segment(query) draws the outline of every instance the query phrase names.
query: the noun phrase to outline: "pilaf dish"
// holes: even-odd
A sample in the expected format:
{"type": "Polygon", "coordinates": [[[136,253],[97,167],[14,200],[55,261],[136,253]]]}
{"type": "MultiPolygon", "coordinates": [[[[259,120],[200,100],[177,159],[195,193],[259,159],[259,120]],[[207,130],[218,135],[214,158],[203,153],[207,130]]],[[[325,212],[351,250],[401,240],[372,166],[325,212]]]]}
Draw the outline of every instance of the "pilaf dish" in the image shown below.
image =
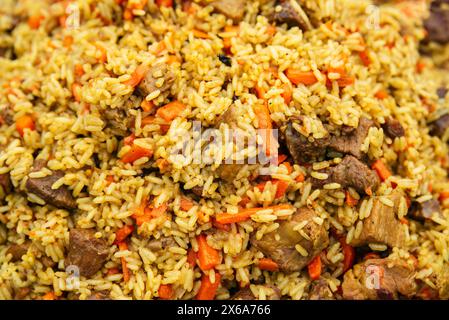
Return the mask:
{"type": "Polygon", "coordinates": [[[0,8],[0,299],[89,300],[118,299],[290,299],[297,300],[352,299],[449,299],[449,93],[449,0],[372,1],[368,0],[27,0],[2,0],[0,8]]]}

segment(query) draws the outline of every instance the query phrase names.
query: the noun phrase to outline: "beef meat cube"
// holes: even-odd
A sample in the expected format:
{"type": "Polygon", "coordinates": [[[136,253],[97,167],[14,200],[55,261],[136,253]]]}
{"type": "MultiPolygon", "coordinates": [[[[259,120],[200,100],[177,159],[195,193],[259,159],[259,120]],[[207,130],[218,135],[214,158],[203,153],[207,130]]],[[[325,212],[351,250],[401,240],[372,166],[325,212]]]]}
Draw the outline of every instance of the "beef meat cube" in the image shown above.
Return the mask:
{"type": "Polygon", "coordinates": [[[175,76],[173,72],[169,68],[166,64],[157,64],[149,69],[144,78],[141,82],[138,87],[139,92],[144,96],[146,96],[151,93],[159,89],[162,94],[170,90],[172,85],[175,80],[175,76]]]}
{"type": "Polygon", "coordinates": [[[375,123],[371,120],[363,117],[360,118],[358,127],[354,130],[352,130],[348,133],[343,130],[341,136],[332,136],[330,143],[330,148],[340,153],[353,155],[355,158],[361,159],[364,153],[360,150],[363,143],[368,134],[369,130],[375,123]]]}
{"type": "Polygon", "coordinates": [[[95,237],[95,231],[88,229],[74,229],[70,230],[68,254],[65,263],[66,267],[73,265],[78,267],[81,276],[90,277],[101,269],[108,257],[109,251],[109,247],[106,241],[95,237]]]}
{"type": "Polygon", "coordinates": [[[297,26],[304,31],[311,30],[313,27],[310,21],[308,16],[301,6],[297,0],[281,0],[275,8],[274,19],[278,23],[282,24],[286,23],[289,27],[293,27],[297,26]],[[277,10],[279,6],[280,10],[277,10]]]}
{"type": "Polygon", "coordinates": [[[312,283],[311,288],[309,294],[309,299],[312,300],[333,300],[335,299],[333,294],[326,280],[322,279],[318,279],[312,283]]]}
{"type": "MultiPolygon", "coordinates": [[[[51,175],[41,178],[28,178],[26,185],[28,192],[32,193],[38,196],[48,203],[58,208],[71,209],[76,209],[76,202],[71,192],[67,186],[62,186],[57,189],[53,189],[51,188],[54,183],[61,178],[65,176],[63,171],[54,171],[51,175]]],[[[41,170],[46,165],[46,161],[42,160],[35,160],[33,167],[33,172],[41,170]]]]}
{"type": "MultiPolygon", "coordinates": [[[[231,297],[231,300],[256,300],[256,298],[249,287],[245,287],[240,290],[234,294],[235,295],[231,297]]],[[[280,290],[276,287],[272,285],[265,285],[264,287],[268,288],[273,293],[266,295],[266,300],[280,300],[281,296],[280,290]]]]}
{"type": "Polygon", "coordinates": [[[446,97],[448,90],[446,87],[441,87],[437,89],[437,94],[440,99],[444,99],[446,97]]]}
{"type": "Polygon", "coordinates": [[[14,116],[13,118],[14,113],[10,106],[6,106],[0,110],[0,125],[5,124],[9,126],[11,126],[13,123],[14,125],[14,116]]]}
{"type": "Polygon", "coordinates": [[[441,44],[445,44],[449,42],[449,33],[447,32],[449,28],[449,4],[447,0],[441,0],[437,1],[433,1],[431,5],[430,15],[424,22],[424,26],[427,32],[428,36],[428,40],[436,42],[441,44]]]}
{"type": "Polygon", "coordinates": [[[427,219],[431,219],[434,214],[435,214],[440,217],[444,217],[442,215],[440,204],[438,200],[432,199],[421,203],[417,202],[413,202],[410,211],[409,215],[414,218],[418,220],[423,221],[427,219]]]}
{"type": "Polygon", "coordinates": [[[399,121],[395,119],[391,118],[387,118],[385,123],[384,123],[382,127],[387,136],[393,139],[400,137],[402,137],[405,135],[405,131],[403,127],[399,121]]]}
{"type": "Polygon", "coordinates": [[[430,123],[429,125],[430,129],[430,133],[432,136],[436,136],[442,138],[447,130],[449,126],[449,114],[444,114],[436,120],[430,123]]]}
{"type": "Polygon", "coordinates": [[[328,174],[328,179],[321,180],[314,178],[311,179],[312,183],[315,188],[320,188],[329,183],[339,183],[343,188],[352,187],[362,194],[364,192],[369,193],[377,188],[380,182],[378,175],[365,164],[353,156],[345,156],[340,163],[333,167],[323,170],[323,173],[328,174]]]}
{"type": "Polygon", "coordinates": [[[26,297],[31,291],[32,290],[28,287],[24,287],[14,290],[14,300],[24,300],[26,297]]]}
{"type": "Polygon", "coordinates": [[[215,10],[216,11],[235,21],[239,21],[243,19],[245,9],[245,5],[246,1],[244,0],[216,0],[211,3],[215,10]]]}
{"type": "Polygon", "coordinates": [[[16,262],[21,260],[23,255],[25,255],[28,251],[28,250],[31,245],[31,241],[27,241],[21,244],[14,244],[10,246],[6,252],[6,254],[11,254],[12,256],[11,260],[12,262],[16,262]]]}
{"type": "Polygon", "coordinates": [[[350,244],[354,246],[362,246],[371,243],[385,244],[391,247],[404,247],[406,239],[404,227],[398,219],[396,214],[401,200],[404,196],[402,192],[396,189],[389,195],[384,197],[392,202],[394,206],[388,206],[381,201],[381,197],[374,197],[373,204],[370,215],[363,222],[363,226],[361,234],[357,239],[353,238],[350,244]]]}
{"type": "Polygon", "coordinates": [[[413,296],[417,290],[417,286],[414,278],[415,274],[414,268],[404,261],[385,258],[387,259],[370,259],[354,266],[354,268],[345,273],[342,286],[343,298],[349,300],[375,300],[398,299],[400,295],[407,297],[413,296]]]}
{"type": "Polygon", "coordinates": [[[274,260],[279,266],[280,270],[287,272],[292,272],[299,271],[309,264],[323,249],[327,247],[329,240],[328,233],[324,226],[317,223],[311,219],[317,216],[313,210],[303,207],[294,214],[290,220],[281,222],[279,227],[276,231],[266,234],[258,241],[253,235],[250,242],[254,247],[262,252],[266,256],[274,260]],[[298,224],[307,221],[307,223],[302,229],[309,239],[304,238],[299,232],[294,229],[298,224]],[[308,252],[307,256],[301,255],[294,247],[298,244],[308,252]]]}
{"type": "Polygon", "coordinates": [[[12,184],[11,182],[9,173],[4,173],[6,174],[0,174],[0,188],[2,189],[2,193],[6,195],[10,193],[12,188],[12,184]]]}
{"type": "Polygon", "coordinates": [[[127,111],[123,108],[117,108],[113,109],[109,108],[104,109],[104,117],[106,121],[106,127],[109,128],[114,135],[123,137],[129,135],[130,129],[134,120],[132,116],[129,115],[127,111]]]}

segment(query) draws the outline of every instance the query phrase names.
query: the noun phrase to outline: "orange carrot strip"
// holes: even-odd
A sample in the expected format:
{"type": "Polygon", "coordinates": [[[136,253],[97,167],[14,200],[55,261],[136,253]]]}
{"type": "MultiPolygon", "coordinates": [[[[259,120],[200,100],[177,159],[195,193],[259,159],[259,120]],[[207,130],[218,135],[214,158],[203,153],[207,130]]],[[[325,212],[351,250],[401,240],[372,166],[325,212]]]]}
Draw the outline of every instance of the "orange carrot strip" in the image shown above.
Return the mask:
{"type": "Polygon", "coordinates": [[[155,0],[156,4],[160,7],[173,7],[173,0],[155,0]]]}
{"type": "Polygon", "coordinates": [[[269,258],[260,258],[258,264],[259,269],[269,271],[274,272],[279,270],[279,267],[277,263],[273,260],[269,258]]]}
{"type": "Polygon", "coordinates": [[[285,166],[289,175],[290,174],[293,172],[293,169],[290,163],[288,162],[283,162],[281,165],[285,166]]]}
{"type": "Polygon", "coordinates": [[[345,75],[338,79],[337,82],[339,87],[345,87],[354,84],[355,80],[353,77],[346,75],[345,75]]]}
{"type": "Polygon", "coordinates": [[[180,113],[186,109],[186,105],[178,101],[174,101],[158,109],[156,113],[156,116],[161,118],[169,122],[178,117],[180,113]]]}
{"type": "Polygon", "coordinates": [[[42,296],[42,300],[57,300],[57,297],[55,293],[53,292],[48,292],[42,296]]]}
{"type": "Polygon", "coordinates": [[[194,205],[194,202],[187,198],[182,197],[180,203],[180,207],[183,211],[187,211],[191,209],[194,205]]]}
{"type": "Polygon", "coordinates": [[[391,176],[391,172],[383,162],[381,159],[377,160],[372,164],[372,169],[374,169],[377,173],[381,180],[384,181],[389,177],[391,176]]]}
{"type": "Polygon", "coordinates": [[[440,194],[439,199],[441,202],[449,198],[449,191],[442,191],[440,194]]]}
{"type": "Polygon", "coordinates": [[[187,261],[192,268],[195,267],[196,263],[196,260],[197,256],[194,250],[192,248],[188,250],[187,259],[187,261]]]}
{"type": "Polygon", "coordinates": [[[41,22],[44,18],[44,16],[42,15],[34,15],[29,17],[28,22],[29,27],[33,29],[38,29],[40,26],[41,22]]]}
{"type": "MultiPolygon", "coordinates": [[[[121,261],[122,267],[123,278],[125,282],[128,282],[130,278],[130,271],[129,271],[125,257],[121,257],[121,261]]],[[[118,245],[120,251],[128,250],[128,246],[126,242],[120,242],[118,245]]]]}
{"type": "Polygon", "coordinates": [[[388,97],[388,93],[384,90],[382,89],[378,91],[375,95],[376,98],[380,100],[386,99],[388,97]]]}
{"type": "Polygon", "coordinates": [[[220,230],[226,231],[230,231],[231,230],[231,226],[228,224],[222,224],[216,221],[216,219],[213,219],[212,221],[212,225],[216,228],[220,230]]]}
{"type": "Polygon", "coordinates": [[[199,265],[201,269],[205,271],[212,269],[216,266],[221,262],[221,258],[218,250],[216,250],[208,245],[207,240],[205,235],[201,234],[202,235],[197,236],[198,248],[198,255],[199,265]]]}
{"type": "Polygon", "coordinates": [[[299,174],[296,178],[295,181],[300,182],[304,182],[305,180],[305,176],[303,174],[299,174]]]}
{"type": "Polygon", "coordinates": [[[298,85],[298,84],[311,85],[312,85],[319,81],[317,79],[312,71],[304,72],[296,69],[288,68],[285,73],[287,77],[293,84],[298,85]]]}
{"type": "Polygon", "coordinates": [[[173,294],[173,292],[172,285],[166,284],[168,285],[165,285],[161,284],[158,290],[159,298],[167,300],[172,298],[173,294]]]}
{"type": "Polygon", "coordinates": [[[343,272],[345,272],[351,268],[353,264],[355,257],[355,250],[353,247],[346,243],[346,238],[344,237],[339,237],[339,241],[342,248],[343,253],[344,257],[343,264],[343,272]]]}
{"type": "Polygon", "coordinates": [[[193,29],[193,31],[192,31],[195,37],[203,39],[208,39],[210,38],[209,34],[203,31],[197,29],[193,29]]]}
{"type": "Polygon", "coordinates": [[[359,52],[359,56],[362,61],[363,65],[368,67],[372,63],[368,53],[365,49],[364,51],[359,52]]]}
{"type": "Polygon", "coordinates": [[[151,157],[153,154],[153,150],[149,149],[146,149],[139,146],[133,144],[130,151],[129,151],[122,157],[121,161],[124,163],[132,163],[139,159],[143,157],[151,157]]]}
{"type": "Polygon", "coordinates": [[[346,193],[346,204],[351,207],[353,207],[357,205],[358,201],[357,199],[353,198],[349,192],[349,191],[344,192],[346,193]]]}
{"type": "Polygon", "coordinates": [[[132,225],[125,225],[125,226],[121,228],[116,231],[116,238],[114,242],[116,244],[117,244],[124,241],[133,231],[134,230],[134,226],[132,225]]]}
{"type": "Polygon", "coordinates": [[[135,87],[140,84],[141,80],[142,81],[149,69],[148,66],[144,65],[139,65],[131,75],[131,78],[123,83],[134,88],[135,87]]]}
{"type": "Polygon", "coordinates": [[[96,44],[96,47],[99,52],[100,50],[100,57],[98,58],[98,62],[105,63],[107,60],[107,54],[106,50],[103,46],[96,44]]]}
{"type": "Polygon", "coordinates": [[[203,274],[201,281],[201,285],[198,293],[196,297],[197,300],[212,300],[215,298],[216,292],[221,282],[221,275],[217,272],[215,272],[215,282],[211,283],[209,276],[210,275],[203,274]]]}
{"type": "Polygon", "coordinates": [[[316,280],[319,279],[321,274],[322,268],[321,260],[319,255],[318,255],[309,263],[308,267],[308,271],[309,275],[312,280],[316,280]]]}
{"type": "Polygon", "coordinates": [[[76,102],[80,102],[81,100],[81,96],[79,90],[81,89],[81,85],[78,83],[73,83],[72,86],[72,94],[76,102]]]}
{"type": "Polygon", "coordinates": [[[281,95],[284,99],[285,104],[288,105],[289,105],[292,100],[292,89],[290,85],[291,84],[286,83],[282,86],[283,92],[281,95]]]}
{"type": "Polygon", "coordinates": [[[143,111],[148,112],[152,111],[152,110],[155,106],[153,102],[151,101],[147,101],[145,98],[141,103],[141,105],[140,105],[143,111]]]}
{"type": "Polygon", "coordinates": [[[63,38],[63,46],[67,48],[71,46],[72,45],[74,40],[72,36],[68,35],[63,38]]]}
{"type": "Polygon", "coordinates": [[[29,115],[24,115],[16,120],[16,129],[23,138],[24,134],[24,130],[27,129],[31,130],[35,130],[35,123],[33,117],[32,117],[29,115]]]}
{"type": "Polygon", "coordinates": [[[79,77],[83,76],[85,72],[84,73],[83,65],[79,63],[75,65],[74,70],[75,75],[79,77]]]}

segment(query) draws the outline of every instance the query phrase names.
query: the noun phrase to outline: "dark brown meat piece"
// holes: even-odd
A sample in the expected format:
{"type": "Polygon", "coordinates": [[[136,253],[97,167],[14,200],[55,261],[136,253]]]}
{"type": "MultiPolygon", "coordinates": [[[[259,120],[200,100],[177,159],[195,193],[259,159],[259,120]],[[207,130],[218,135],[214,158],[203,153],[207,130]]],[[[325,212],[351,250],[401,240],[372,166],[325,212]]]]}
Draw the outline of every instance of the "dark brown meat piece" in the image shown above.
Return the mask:
{"type": "Polygon", "coordinates": [[[288,272],[292,272],[299,271],[309,264],[309,262],[325,248],[326,248],[329,242],[328,233],[324,226],[318,224],[312,220],[317,214],[312,210],[304,207],[299,209],[292,217],[291,220],[281,222],[279,228],[274,232],[266,234],[258,241],[254,235],[251,239],[251,243],[254,247],[262,252],[266,256],[274,260],[279,266],[281,271],[288,272]],[[304,221],[309,222],[302,229],[311,240],[303,238],[298,231],[294,230],[295,225],[304,221]],[[295,247],[299,243],[309,254],[304,257],[298,252],[295,247]],[[277,236],[279,236],[279,240],[276,240],[277,236]]]}
{"type": "Polygon", "coordinates": [[[430,11],[430,15],[424,22],[424,26],[427,32],[428,36],[428,40],[436,42],[441,44],[445,44],[449,42],[449,31],[448,33],[449,25],[449,0],[437,0],[432,2],[430,11]]]}
{"type": "Polygon", "coordinates": [[[66,267],[73,265],[78,267],[81,276],[90,277],[101,269],[108,257],[109,249],[108,245],[106,241],[95,237],[95,231],[88,229],[70,229],[68,254],[65,263],[66,267]]]}
{"type": "Polygon", "coordinates": [[[12,109],[8,106],[0,110],[0,125],[2,125],[4,123],[9,126],[13,124],[14,122],[13,114],[14,114],[12,109]]]}
{"type": "Polygon", "coordinates": [[[21,244],[14,244],[10,246],[6,252],[6,254],[11,254],[12,256],[11,261],[14,262],[20,261],[22,258],[22,256],[26,254],[31,244],[31,242],[29,241],[27,241],[21,244]]]}
{"type": "Polygon", "coordinates": [[[202,197],[203,191],[203,187],[199,186],[196,186],[191,189],[190,190],[196,195],[200,197],[202,197]]]}
{"type": "Polygon", "coordinates": [[[343,158],[342,162],[333,167],[323,170],[324,173],[328,174],[328,178],[324,180],[320,180],[315,178],[311,179],[312,183],[315,188],[320,188],[329,183],[339,183],[343,188],[348,187],[352,187],[361,193],[366,192],[369,190],[375,191],[380,182],[378,175],[366,165],[355,157],[347,155],[343,158]]]}
{"type": "MultiPolygon", "coordinates": [[[[35,194],[41,198],[46,202],[58,208],[72,209],[76,209],[76,202],[71,192],[66,185],[54,190],[51,188],[54,183],[65,175],[63,171],[54,171],[53,174],[42,178],[28,178],[26,185],[28,192],[35,194]]],[[[46,161],[42,160],[35,160],[33,167],[33,172],[41,170],[42,168],[46,166],[46,161]]]]}
{"type": "Polygon", "coordinates": [[[429,125],[430,129],[430,133],[432,136],[436,136],[442,138],[444,135],[446,131],[449,126],[449,114],[444,114],[436,120],[430,123],[429,125]]]}
{"type": "Polygon", "coordinates": [[[11,192],[12,184],[11,182],[9,173],[4,173],[6,174],[0,174],[0,188],[1,188],[3,193],[6,195],[11,192]]]}
{"type": "Polygon", "coordinates": [[[164,249],[164,250],[168,249],[168,248],[176,245],[176,241],[171,237],[162,237],[159,239],[155,239],[151,241],[147,244],[147,247],[152,251],[159,251],[164,249]]]}
{"type": "Polygon", "coordinates": [[[440,99],[444,99],[446,97],[448,90],[446,87],[441,87],[437,89],[437,94],[440,99]]]}
{"type": "Polygon", "coordinates": [[[356,239],[354,237],[350,244],[354,246],[361,246],[373,243],[385,244],[391,247],[403,247],[405,244],[405,232],[403,226],[398,219],[396,214],[402,197],[403,197],[403,193],[396,188],[391,194],[385,197],[393,202],[393,207],[388,206],[381,202],[380,197],[374,197],[372,210],[368,218],[363,221],[363,227],[360,236],[356,239]]]}
{"type": "Polygon", "coordinates": [[[14,290],[14,300],[21,300],[25,299],[27,295],[31,292],[31,289],[27,287],[24,287],[14,290]]]}
{"type": "Polygon", "coordinates": [[[407,297],[413,296],[417,290],[417,286],[414,277],[414,268],[402,260],[394,260],[386,258],[387,259],[369,259],[362,263],[355,265],[353,269],[345,273],[342,286],[343,294],[343,298],[349,300],[375,300],[398,299],[400,294],[407,297]]]}
{"type": "Polygon", "coordinates": [[[134,120],[132,116],[129,115],[127,111],[122,108],[118,108],[112,109],[107,107],[104,111],[104,115],[106,122],[106,127],[109,128],[114,135],[123,137],[129,135],[130,129],[134,120]]]}
{"type": "Polygon", "coordinates": [[[328,137],[323,138],[319,139],[308,138],[304,136],[295,130],[291,122],[288,123],[285,133],[285,139],[287,147],[295,163],[302,164],[302,163],[313,162],[321,159],[325,156],[327,148],[330,142],[330,138],[328,137]]]}
{"type": "Polygon", "coordinates": [[[359,159],[361,159],[363,155],[362,151],[360,150],[363,143],[371,127],[374,126],[374,122],[371,120],[363,117],[360,118],[358,127],[353,130],[346,131],[342,129],[342,134],[339,136],[332,136],[330,143],[330,148],[340,153],[346,154],[350,154],[359,159]]]}
{"type": "Polygon", "coordinates": [[[237,111],[235,105],[231,105],[222,115],[218,117],[216,123],[214,127],[218,129],[219,128],[221,123],[225,123],[229,125],[232,128],[236,127],[238,123],[237,111]]]}
{"type": "Polygon", "coordinates": [[[245,0],[216,0],[211,3],[215,10],[216,11],[235,21],[239,21],[242,20],[244,14],[245,8],[245,0]]]}
{"type": "Polygon", "coordinates": [[[300,5],[297,0],[282,0],[277,2],[278,3],[275,9],[274,18],[275,21],[281,24],[287,23],[288,27],[293,27],[297,26],[304,31],[311,30],[313,28],[308,16],[307,15],[300,5]],[[278,5],[281,8],[278,12],[278,5]]]}
{"type": "Polygon", "coordinates": [[[312,283],[309,295],[309,299],[312,300],[335,300],[334,296],[330,288],[329,289],[329,284],[324,279],[321,279],[317,280],[312,283]]]}
{"type": "Polygon", "coordinates": [[[435,214],[440,217],[442,217],[442,214],[440,204],[438,200],[432,199],[421,203],[417,202],[413,202],[410,211],[409,215],[414,218],[421,221],[432,218],[433,214],[435,214]]]}
{"type": "Polygon", "coordinates": [[[405,135],[405,131],[403,127],[399,121],[395,119],[391,118],[387,118],[385,123],[384,123],[382,127],[387,136],[393,139],[400,137],[402,137],[405,135]]]}
{"type": "Polygon", "coordinates": [[[56,261],[55,263],[51,258],[47,256],[43,256],[41,259],[42,264],[46,267],[48,268],[52,268],[56,265],[56,261]]]}
{"type": "Polygon", "coordinates": [[[146,96],[154,91],[158,90],[162,93],[169,91],[171,87],[175,80],[175,76],[171,70],[170,70],[166,64],[157,64],[149,69],[144,78],[141,82],[138,87],[139,92],[144,96],[146,96]],[[158,83],[163,79],[163,84],[158,83]]]}
{"type": "MultiPolygon", "coordinates": [[[[231,300],[256,300],[256,298],[249,287],[245,287],[237,292],[234,296],[231,297],[231,300]]],[[[266,288],[272,289],[272,294],[267,295],[266,300],[280,300],[281,296],[280,290],[276,287],[272,285],[265,285],[266,288]]]]}

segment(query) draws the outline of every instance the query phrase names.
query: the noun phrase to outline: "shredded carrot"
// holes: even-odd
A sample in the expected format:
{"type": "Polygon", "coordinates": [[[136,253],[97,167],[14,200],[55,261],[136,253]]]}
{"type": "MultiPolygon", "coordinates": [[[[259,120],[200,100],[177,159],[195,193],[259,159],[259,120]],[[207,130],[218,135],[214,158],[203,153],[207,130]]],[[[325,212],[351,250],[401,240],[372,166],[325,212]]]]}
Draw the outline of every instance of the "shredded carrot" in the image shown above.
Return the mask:
{"type": "Polygon", "coordinates": [[[260,258],[258,264],[259,269],[269,271],[274,272],[279,270],[279,267],[277,263],[273,260],[269,258],[260,258]]]}
{"type": "Polygon", "coordinates": [[[72,84],[72,94],[76,102],[80,102],[81,100],[81,96],[80,92],[81,86],[80,84],[75,82],[75,83],[72,84]]]}
{"type": "Polygon", "coordinates": [[[288,162],[283,162],[281,165],[285,167],[287,169],[287,173],[290,174],[294,171],[293,170],[292,165],[288,162]]]}
{"type": "Polygon", "coordinates": [[[405,225],[409,225],[409,221],[404,217],[400,218],[399,221],[400,223],[405,225]]]}
{"type": "Polygon", "coordinates": [[[79,77],[83,76],[85,72],[83,68],[83,65],[79,63],[77,64],[75,64],[74,71],[75,75],[79,77]]]}
{"type": "Polygon", "coordinates": [[[359,56],[362,61],[363,65],[368,67],[372,63],[368,53],[367,50],[365,50],[360,52],[359,51],[359,56]]]}
{"type": "Polygon", "coordinates": [[[125,225],[125,226],[121,228],[116,231],[116,237],[114,243],[117,244],[124,241],[133,231],[134,230],[134,226],[132,225],[125,225]]]}
{"type": "Polygon", "coordinates": [[[27,129],[31,130],[35,130],[35,123],[33,117],[32,117],[29,115],[24,115],[16,120],[16,129],[23,138],[24,134],[24,130],[27,129]]]}
{"type": "Polygon", "coordinates": [[[229,232],[231,230],[231,226],[228,224],[222,224],[216,221],[216,219],[213,219],[212,221],[212,225],[216,228],[220,230],[227,231],[229,232]]]}
{"type": "MultiPolygon", "coordinates": [[[[285,195],[286,191],[288,188],[289,184],[287,181],[281,180],[272,180],[271,183],[276,186],[276,190],[275,199],[279,199],[283,197],[285,195]]],[[[267,182],[263,182],[256,186],[261,192],[263,191],[267,182]]]]}
{"type": "Polygon", "coordinates": [[[254,104],[254,112],[258,120],[258,129],[262,129],[265,130],[262,137],[264,144],[266,154],[269,156],[275,153],[276,145],[276,141],[274,141],[274,137],[272,135],[272,125],[270,113],[268,107],[266,103],[262,104],[254,104]]]}
{"type": "Polygon", "coordinates": [[[162,173],[168,171],[166,170],[170,167],[170,163],[167,159],[159,158],[161,159],[157,159],[155,163],[156,163],[157,166],[162,173]]]}
{"type": "Polygon", "coordinates": [[[214,268],[221,262],[221,258],[218,250],[216,250],[208,245],[206,237],[203,233],[196,238],[198,245],[198,256],[199,266],[202,270],[206,271],[214,268]]]}
{"type": "Polygon", "coordinates": [[[388,93],[384,90],[382,89],[378,91],[375,95],[376,98],[380,100],[386,99],[388,97],[388,93]]]}
{"type": "Polygon", "coordinates": [[[154,49],[153,52],[155,55],[159,55],[166,49],[166,45],[164,41],[162,41],[158,43],[157,44],[154,49]]]}
{"type": "Polygon", "coordinates": [[[167,64],[179,63],[181,62],[180,58],[179,58],[175,55],[169,55],[167,58],[167,64]]]}
{"type": "Polygon", "coordinates": [[[173,291],[172,286],[168,284],[167,285],[161,284],[158,290],[159,298],[169,300],[167,299],[171,299],[173,295],[173,291]]]}
{"type": "Polygon", "coordinates": [[[283,91],[282,96],[286,105],[289,105],[292,100],[292,88],[289,83],[285,83],[282,87],[283,91]]]}
{"type": "Polygon", "coordinates": [[[271,206],[268,207],[262,208],[261,207],[257,208],[252,208],[244,209],[235,214],[225,213],[220,213],[216,215],[216,219],[218,223],[225,224],[236,223],[241,222],[247,220],[254,214],[261,210],[264,210],[271,209],[274,211],[282,210],[286,209],[290,209],[293,208],[289,205],[283,204],[279,205],[271,206]]]}
{"type": "Polygon", "coordinates": [[[209,34],[203,31],[197,29],[193,29],[193,31],[192,31],[195,37],[198,38],[204,39],[208,39],[210,38],[209,34]]]}
{"type": "Polygon", "coordinates": [[[96,44],[96,47],[97,49],[100,53],[98,60],[98,62],[105,63],[107,60],[107,54],[106,49],[102,46],[98,44],[96,44]]]}
{"type": "Polygon", "coordinates": [[[256,84],[254,88],[256,92],[258,98],[260,99],[264,99],[265,93],[265,92],[264,88],[260,87],[256,82],[256,84]]]}
{"type": "Polygon", "coordinates": [[[242,198],[239,203],[239,206],[243,207],[247,206],[245,205],[247,204],[252,200],[247,196],[246,196],[242,198]]]}
{"type": "Polygon", "coordinates": [[[416,66],[416,70],[418,73],[422,73],[424,70],[426,66],[425,62],[421,60],[417,62],[416,66]]]}
{"type": "Polygon", "coordinates": [[[196,10],[193,6],[192,3],[192,1],[188,0],[184,0],[182,3],[182,10],[190,15],[191,15],[195,14],[196,10]]]}
{"type": "Polygon", "coordinates": [[[155,106],[153,102],[152,101],[148,101],[145,99],[143,99],[140,106],[141,106],[142,110],[146,112],[148,112],[152,111],[155,106]]]}
{"type": "Polygon", "coordinates": [[[66,35],[63,39],[63,46],[67,48],[71,46],[72,45],[74,40],[72,36],[68,35],[66,35]]]}
{"type": "Polygon", "coordinates": [[[131,75],[131,78],[123,83],[134,88],[135,87],[140,84],[141,80],[142,81],[149,69],[148,66],[144,65],[139,65],[131,75]]]}
{"type": "Polygon", "coordinates": [[[166,204],[162,204],[160,207],[154,208],[144,207],[143,210],[140,206],[132,216],[135,220],[136,221],[136,225],[141,226],[143,223],[148,222],[154,218],[156,218],[162,216],[166,211],[168,207],[166,204]]]}
{"type": "Polygon", "coordinates": [[[276,26],[272,25],[269,25],[267,28],[266,33],[271,37],[275,35],[277,31],[277,30],[276,26]]]}
{"type": "Polygon", "coordinates": [[[56,300],[58,299],[55,293],[53,292],[48,292],[42,296],[42,300],[56,300]]]}
{"type": "Polygon", "coordinates": [[[317,255],[308,265],[308,271],[309,275],[312,280],[316,280],[320,278],[322,270],[322,267],[320,255],[317,255]]]}
{"type": "Polygon", "coordinates": [[[202,275],[201,284],[199,291],[196,297],[197,300],[212,300],[215,298],[216,292],[218,288],[220,285],[221,279],[221,275],[217,272],[215,272],[215,279],[214,283],[211,283],[209,275],[205,274],[202,275]]]}
{"type": "Polygon", "coordinates": [[[44,16],[42,15],[34,15],[29,17],[28,22],[29,27],[33,29],[38,29],[40,26],[41,22],[44,18],[44,16]]]}
{"type": "Polygon", "coordinates": [[[337,83],[339,87],[346,87],[350,85],[354,84],[355,80],[353,77],[347,75],[343,75],[341,78],[337,79],[337,83]]]}
{"type": "Polygon", "coordinates": [[[277,164],[278,166],[284,162],[287,158],[287,155],[283,154],[278,154],[277,164]]]}
{"type": "Polygon", "coordinates": [[[381,159],[377,160],[372,164],[372,169],[374,169],[377,173],[381,180],[384,181],[390,177],[391,176],[391,172],[390,171],[387,167],[381,159]]]}
{"type": "Polygon", "coordinates": [[[110,268],[109,270],[108,268],[107,275],[111,275],[118,274],[120,272],[118,268],[110,268]]]}
{"type": "Polygon", "coordinates": [[[357,205],[358,201],[358,200],[352,197],[349,191],[344,192],[346,193],[346,204],[350,207],[355,207],[357,205]]]}
{"type": "Polygon", "coordinates": [[[180,113],[186,109],[186,105],[184,104],[179,101],[174,101],[158,109],[156,113],[156,116],[161,118],[169,122],[178,117],[180,113]]]}
{"type": "Polygon", "coordinates": [[[344,257],[343,264],[343,272],[345,272],[351,268],[353,264],[355,257],[355,250],[353,247],[346,243],[346,239],[345,237],[341,237],[338,239],[342,248],[343,253],[344,257]]]}
{"type": "Polygon", "coordinates": [[[191,247],[188,251],[187,257],[187,261],[192,268],[194,268],[196,264],[196,260],[197,256],[195,252],[191,247]]]}
{"type": "Polygon", "coordinates": [[[311,85],[312,85],[319,81],[317,79],[312,71],[304,72],[297,69],[294,69],[290,68],[288,69],[287,69],[285,74],[287,77],[293,84],[298,85],[298,84],[311,85]]]}
{"type": "MultiPolygon", "coordinates": [[[[130,271],[129,271],[125,257],[121,257],[121,261],[122,267],[123,278],[125,282],[128,282],[130,278],[130,271]]],[[[128,250],[128,244],[125,242],[120,242],[118,245],[120,251],[128,250]]]]}
{"type": "Polygon", "coordinates": [[[449,198],[449,191],[443,191],[440,193],[439,200],[440,202],[444,201],[449,198]]]}
{"type": "Polygon", "coordinates": [[[194,202],[187,198],[183,197],[182,196],[180,203],[180,207],[183,211],[187,211],[191,209],[194,205],[194,202]]]}
{"type": "Polygon", "coordinates": [[[296,178],[295,181],[300,182],[304,182],[305,180],[305,176],[303,174],[299,174],[296,178]]]}
{"type": "Polygon", "coordinates": [[[153,154],[153,150],[143,148],[137,145],[133,144],[128,152],[122,157],[121,161],[124,163],[132,163],[139,159],[143,157],[151,157],[153,154]]]}
{"type": "Polygon", "coordinates": [[[130,147],[133,143],[135,139],[135,136],[133,132],[132,134],[124,138],[124,144],[126,145],[130,145],[130,147]]]}
{"type": "Polygon", "coordinates": [[[196,214],[201,224],[208,223],[210,221],[210,217],[207,215],[202,211],[197,211],[196,214]]]}
{"type": "Polygon", "coordinates": [[[173,7],[173,0],[155,0],[156,4],[160,7],[162,6],[163,7],[173,7]]]}

